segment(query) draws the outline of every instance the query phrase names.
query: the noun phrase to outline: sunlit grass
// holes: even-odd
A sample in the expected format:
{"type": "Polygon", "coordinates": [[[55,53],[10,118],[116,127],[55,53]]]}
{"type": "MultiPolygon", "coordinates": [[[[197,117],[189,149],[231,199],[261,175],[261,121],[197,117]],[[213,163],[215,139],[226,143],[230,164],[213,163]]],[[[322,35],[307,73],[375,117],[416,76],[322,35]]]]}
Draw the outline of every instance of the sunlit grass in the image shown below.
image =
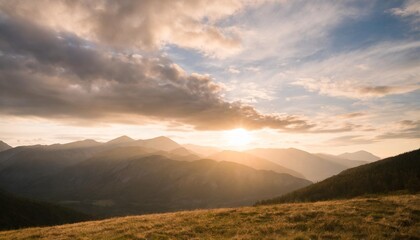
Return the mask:
{"type": "Polygon", "coordinates": [[[187,211],[182,212],[117,218],[51,227],[37,228],[0,232],[0,239],[416,239],[420,238],[420,195],[405,195],[401,196],[374,197],[349,200],[308,203],[300,203],[226,209],[187,211]]]}

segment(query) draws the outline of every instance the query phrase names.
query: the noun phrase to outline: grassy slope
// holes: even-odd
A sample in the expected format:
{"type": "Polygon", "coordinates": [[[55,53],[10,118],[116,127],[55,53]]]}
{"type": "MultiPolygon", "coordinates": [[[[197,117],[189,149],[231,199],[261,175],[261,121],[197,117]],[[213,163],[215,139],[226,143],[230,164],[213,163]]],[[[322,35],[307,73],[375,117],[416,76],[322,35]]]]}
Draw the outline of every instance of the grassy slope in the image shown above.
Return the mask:
{"type": "Polygon", "coordinates": [[[0,232],[0,239],[420,239],[420,195],[402,195],[398,196],[375,197],[312,203],[298,203],[226,209],[202,210],[118,218],[43,228],[32,228],[14,231],[0,232]]]}

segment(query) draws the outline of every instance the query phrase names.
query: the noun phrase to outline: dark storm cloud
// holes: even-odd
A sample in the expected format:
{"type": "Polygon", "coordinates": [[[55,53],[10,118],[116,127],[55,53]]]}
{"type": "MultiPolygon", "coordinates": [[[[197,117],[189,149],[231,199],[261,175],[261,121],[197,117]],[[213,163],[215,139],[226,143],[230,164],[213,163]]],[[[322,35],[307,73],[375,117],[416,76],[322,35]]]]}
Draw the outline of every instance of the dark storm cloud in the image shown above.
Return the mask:
{"type": "Polygon", "coordinates": [[[251,129],[263,128],[265,127],[293,131],[304,131],[314,127],[306,121],[295,116],[263,115],[250,106],[246,106],[238,102],[230,103],[223,100],[220,93],[221,87],[208,76],[197,74],[187,74],[178,66],[163,56],[141,56],[137,54],[121,54],[102,46],[97,46],[74,35],[64,32],[57,32],[17,17],[13,17],[2,14],[0,20],[0,110],[2,114],[38,116],[48,118],[66,117],[70,118],[99,119],[103,121],[115,121],[115,115],[129,115],[145,116],[163,120],[173,120],[192,125],[197,129],[227,129],[240,126],[251,129]]]}

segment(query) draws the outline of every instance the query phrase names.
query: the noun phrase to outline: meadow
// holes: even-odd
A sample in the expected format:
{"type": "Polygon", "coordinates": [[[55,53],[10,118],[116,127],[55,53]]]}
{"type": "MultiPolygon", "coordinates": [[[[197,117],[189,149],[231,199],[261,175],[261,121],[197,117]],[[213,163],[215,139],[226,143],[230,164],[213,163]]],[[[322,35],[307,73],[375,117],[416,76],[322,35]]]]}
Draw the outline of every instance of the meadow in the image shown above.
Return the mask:
{"type": "Polygon", "coordinates": [[[161,214],[155,214],[114,218],[98,221],[93,221],[49,227],[31,228],[0,232],[0,239],[110,239],[114,240],[121,239],[297,239],[420,239],[420,193],[411,195],[374,196],[344,200],[325,201],[310,203],[292,203],[250,207],[187,211],[161,214]]]}

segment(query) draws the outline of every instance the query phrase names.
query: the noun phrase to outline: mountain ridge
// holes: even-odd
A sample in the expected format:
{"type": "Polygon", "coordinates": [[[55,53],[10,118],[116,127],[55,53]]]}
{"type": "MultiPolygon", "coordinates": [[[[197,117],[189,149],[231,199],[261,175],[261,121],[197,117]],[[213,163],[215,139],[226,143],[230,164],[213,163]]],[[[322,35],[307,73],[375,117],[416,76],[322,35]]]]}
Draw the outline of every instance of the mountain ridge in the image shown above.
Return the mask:
{"type": "Polygon", "coordinates": [[[275,162],[280,165],[298,172],[302,174],[309,180],[313,182],[319,181],[338,173],[342,171],[347,168],[345,165],[332,161],[322,158],[308,152],[301,150],[293,148],[284,149],[274,148],[255,148],[244,152],[275,162]]]}
{"type": "Polygon", "coordinates": [[[315,201],[337,199],[350,198],[367,194],[383,194],[395,191],[405,191],[416,192],[420,191],[420,149],[408,152],[367,164],[352,168],[346,170],[337,175],[306,187],[276,198],[261,201],[257,204],[269,204],[299,201],[315,201]]]}
{"type": "Polygon", "coordinates": [[[296,177],[303,178],[305,179],[304,175],[293,170],[282,166],[271,161],[261,158],[255,156],[244,152],[239,152],[231,150],[224,150],[214,154],[207,157],[207,158],[212,159],[219,161],[227,161],[234,162],[248,166],[258,170],[270,170],[279,173],[286,173],[296,177]]]}
{"type": "Polygon", "coordinates": [[[376,156],[371,153],[364,150],[358,150],[360,151],[352,152],[348,152],[337,155],[339,157],[351,160],[355,160],[371,162],[376,161],[381,159],[380,157],[376,156]]]}

